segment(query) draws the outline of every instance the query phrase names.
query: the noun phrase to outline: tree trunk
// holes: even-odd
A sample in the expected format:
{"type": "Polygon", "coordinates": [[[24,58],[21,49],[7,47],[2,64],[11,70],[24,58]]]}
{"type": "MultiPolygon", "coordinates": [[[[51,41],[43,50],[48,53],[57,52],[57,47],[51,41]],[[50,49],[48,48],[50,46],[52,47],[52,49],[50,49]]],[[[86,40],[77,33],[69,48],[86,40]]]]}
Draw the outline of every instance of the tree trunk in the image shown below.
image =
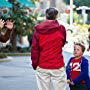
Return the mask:
{"type": "Polygon", "coordinates": [[[20,44],[23,44],[23,39],[21,34],[20,37],[20,44]]]}
{"type": "Polygon", "coordinates": [[[11,49],[14,53],[15,52],[17,51],[16,42],[16,35],[17,37],[16,32],[14,29],[12,32],[11,43],[12,45],[11,49]]]}

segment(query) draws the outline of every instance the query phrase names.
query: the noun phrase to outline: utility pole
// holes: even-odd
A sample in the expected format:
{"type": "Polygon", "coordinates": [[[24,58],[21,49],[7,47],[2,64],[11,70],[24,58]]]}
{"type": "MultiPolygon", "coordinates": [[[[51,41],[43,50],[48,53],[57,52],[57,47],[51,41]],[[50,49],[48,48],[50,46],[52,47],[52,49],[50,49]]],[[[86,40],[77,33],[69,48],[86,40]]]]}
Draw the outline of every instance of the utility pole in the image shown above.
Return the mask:
{"type": "Polygon", "coordinates": [[[50,7],[56,7],[56,0],[50,0],[50,7]]]}
{"type": "Polygon", "coordinates": [[[73,24],[73,0],[70,0],[70,27],[72,30],[73,24]]]}

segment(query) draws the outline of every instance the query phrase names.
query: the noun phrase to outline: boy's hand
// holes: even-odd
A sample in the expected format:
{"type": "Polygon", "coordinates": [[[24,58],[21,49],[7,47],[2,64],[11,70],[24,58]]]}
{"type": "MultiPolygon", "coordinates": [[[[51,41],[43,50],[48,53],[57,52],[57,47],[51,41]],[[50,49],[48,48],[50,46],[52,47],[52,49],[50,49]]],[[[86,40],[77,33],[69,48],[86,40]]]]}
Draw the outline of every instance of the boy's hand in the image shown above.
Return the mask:
{"type": "Polygon", "coordinates": [[[0,28],[4,28],[3,27],[5,23],[4,20],[0,19],[0,28]]]}
{"type": "Polygon", "coordinates": [[[68,79],[67,82],[69,84],[72,82],[68,79]]]}
{"type": "Polygon", "coordinates": [[[68,79],[67,82],[69,84],[74,85],[74,83],[68,79]]]}
{"type": "Polygon", "coordinates": [[[69,84],[74,85],[74,83],[72,82],[69,84]]]}
{"type": "Polygon", "coordinates": [[[13,26],[14,21],[13,23],[11,20],[7,20],[6,23],[5,27],[6,26],[9,30],[12,30],[13,26]]]}

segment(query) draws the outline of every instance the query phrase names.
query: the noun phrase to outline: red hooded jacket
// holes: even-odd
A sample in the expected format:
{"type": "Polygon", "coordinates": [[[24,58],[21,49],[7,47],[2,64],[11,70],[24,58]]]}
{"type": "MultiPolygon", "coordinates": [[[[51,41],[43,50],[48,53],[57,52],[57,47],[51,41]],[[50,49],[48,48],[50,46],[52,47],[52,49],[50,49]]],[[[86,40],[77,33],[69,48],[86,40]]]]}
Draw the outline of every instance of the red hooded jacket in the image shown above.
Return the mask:
{"type": "Polygon", "coordinates": [[[31,54],[32,65],[35,70],[37,66],[38,66],[44,69],[58,69],[64,66],[64,62],[62,52],[62,48],[64,45],[66,41],[66,31],[63,25],[59,25],[58,21],[56,20],[48,20],[39,24],[35,27],[35,32],[34,32],[32,41],[31,54]]]}

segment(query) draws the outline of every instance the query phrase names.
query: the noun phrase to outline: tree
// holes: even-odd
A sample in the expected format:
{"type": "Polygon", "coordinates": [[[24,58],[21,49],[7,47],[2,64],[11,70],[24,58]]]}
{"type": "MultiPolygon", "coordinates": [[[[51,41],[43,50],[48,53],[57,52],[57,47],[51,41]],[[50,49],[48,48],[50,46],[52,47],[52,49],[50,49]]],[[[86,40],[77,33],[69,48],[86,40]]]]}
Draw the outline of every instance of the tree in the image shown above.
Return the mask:
{"type": "Polygon", "coordinates": [[[16,36],[19,35],[27,35],[29,33],[29,29],[32,30],[32,29],[35,24],[36,17],[31,14],[33,13],[27,14],[26,10],[27,8],[23,6],[19,5],[21,4],[19,3],[15,0],[9,0],[10,2],[13,6],[14,7],[10,9],[10,13],[8,15],[4,16],[2,14],[2,18],[7,19],[5,20],[10,19],[14,21],[14,29],[12,33],[11,40],[12,47],[12,51],[16,51],[17,50],[16,45],[16,36]]]}
{"type": "MultiPolygon", "coordinates": [[[[74,5],[79,6],[90,6],[90,0],[73,0],[74,4],[74,5]]],[[[70,0],[64,0],[66,4],[70,4],[70,0]]]]}
{"type": "MultiPolygon", "coordinates": [[[[78,6],[76,7],[82,6],[86,6],[90,7],[90,0],[73,0],[74,5],[78,6]]],[[[88,16],[88,20],[87,23],[90,24],[90,10],[87,11],[88,16]]],[[[70,4],[70,0],[64,0],[66,4],[70,4]]],[[[80,12],[80,11],[79,10],[79,12],[80,12]]]]}
{"type": "Polygon", "coordinates": [[[39,0],[29,0],[35,3],[36,1],[39,2],[41,1],[39,0]]]}
{"type": "Polygon", "coordinates": [[[90,0],[78,0],[79,6],[86,6],[90,7],[90,0]]]}

